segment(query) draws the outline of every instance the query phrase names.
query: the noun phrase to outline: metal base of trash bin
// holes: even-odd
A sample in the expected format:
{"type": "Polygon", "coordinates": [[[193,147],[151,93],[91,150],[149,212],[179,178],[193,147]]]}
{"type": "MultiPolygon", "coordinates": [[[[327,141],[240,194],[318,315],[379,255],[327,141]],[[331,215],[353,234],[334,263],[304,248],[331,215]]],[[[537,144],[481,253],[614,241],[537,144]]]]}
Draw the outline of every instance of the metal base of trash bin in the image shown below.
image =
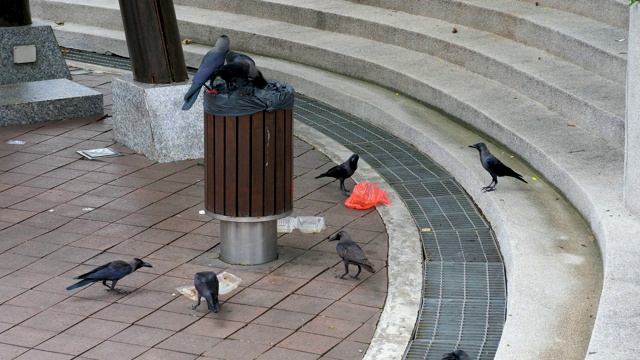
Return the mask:
{"type": "Polygon", "coordinates": [[[276,260],[278,256],[277,249],[277,220],[262,221],[254,222],[241,222],[220,220],[221,250],[220,255],[222,260],[228,263],[246,265],[256,265],[265,263],[276,260]]]}

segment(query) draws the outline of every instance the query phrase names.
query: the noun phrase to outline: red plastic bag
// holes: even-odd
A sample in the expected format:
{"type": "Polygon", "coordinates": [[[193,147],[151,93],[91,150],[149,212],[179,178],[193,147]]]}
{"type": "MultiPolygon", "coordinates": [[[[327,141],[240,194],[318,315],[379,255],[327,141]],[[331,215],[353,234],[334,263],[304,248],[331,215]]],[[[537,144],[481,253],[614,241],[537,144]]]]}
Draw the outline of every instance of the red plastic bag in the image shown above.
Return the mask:
{"type": "Polygon", "coordinates": [[[382,190],[375,184],[363,181],[357,184],[356,184],[349,198],[345,202],[345,204],[348,208],[364,210],[373,207],[378,203],[382,203],[386,205],[390,205],[390,201],[386,191],[382,190]]]}

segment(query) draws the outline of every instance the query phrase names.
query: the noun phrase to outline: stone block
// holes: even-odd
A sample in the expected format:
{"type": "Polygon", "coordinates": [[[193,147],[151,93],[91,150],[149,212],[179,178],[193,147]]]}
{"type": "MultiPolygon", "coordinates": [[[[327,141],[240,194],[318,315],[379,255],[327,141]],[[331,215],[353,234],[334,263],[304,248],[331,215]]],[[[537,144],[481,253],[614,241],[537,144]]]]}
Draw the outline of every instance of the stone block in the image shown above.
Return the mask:
{"type": "Polygon", "coordinates": [[[77,118],[103,114],[103,95],[98,92],[66,79],[54,79],[21,83],[0,85],[0,126],[5,126],[43,122],[55,120],[77,118]]]}
{"type": "Polygon", "coordinates": [[[203,158],[204,154],[204,114],[201,94],[192,108],[188,111],[181,110],[184,95],[190,86],[187,82],[175,84],[151,84],[136,82],[131,75],[114,78],[112,85],[114,120],[113,127],[116,141],[120,142],[133,150],[140,151],[151,160],[162,162],[169,162],[181,160],[203,158]]]}
{"type": "Polygon", "coordinates": [[[0,70],[0,85],[45,80],[66,78],[71,79],[69,71],[63,57],[52,29],[49,25],[33,25],[14,27],[0,27],[0,70]],[[35,45],[36,51],[36,62],[14,63],[14,46],[20,46],[22,45],[35,45]]]}

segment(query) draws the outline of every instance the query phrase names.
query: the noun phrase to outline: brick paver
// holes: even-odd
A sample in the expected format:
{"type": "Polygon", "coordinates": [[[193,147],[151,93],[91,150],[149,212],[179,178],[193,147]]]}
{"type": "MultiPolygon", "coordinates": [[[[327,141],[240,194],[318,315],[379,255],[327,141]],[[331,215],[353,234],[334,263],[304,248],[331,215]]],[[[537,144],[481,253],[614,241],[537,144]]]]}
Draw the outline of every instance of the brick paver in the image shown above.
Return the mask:
{"type": "Polygon", "coordinates": [[[75,76],[74,80],[105,93],[105,118],[96,117],[0,128],[0,352],[3,358],[32,359],[130,359],[318,359],[361,359],[373,335],[386,295],[387,234],[376,210],[358,211],[345,208],[337,183],[313,177],[334,165],[323,155],[298,139],[294,139],[294,216],[324,216],[328,228],[317,234],[303,234],[297,231],[279,236],[279,260],[260,266],[232,266],[219,260],[219,222],[199,213],[203,208],[204,169],[200,159],[159,164],[113,141],[110,75],[93,73],[75,76]],[[189,309],[193,302],[177,293],[176,287],[192,284],[195,271],[228,271],[244,279],[239,288],[221,298],[221,313],[209,313],[204,302],[197,311],[189,309]],[[144,268],[120,281],[117,286],[131,294],[113,294],[99,283],[71,291],[64,290],[75,281],[71,278],[109,261],[142,257],[154,267],[144,268]],[[375,274],[361,273],[360,280],[335,278],[345,270],[328,236],[345,228],[362,247],[377,270],[375,274]],[[75,150],[111,146],[126,156],[93,161],[82,160],[75,150]],[[25,145],[9,145],[7,140],[24,140],[25,145]]]}

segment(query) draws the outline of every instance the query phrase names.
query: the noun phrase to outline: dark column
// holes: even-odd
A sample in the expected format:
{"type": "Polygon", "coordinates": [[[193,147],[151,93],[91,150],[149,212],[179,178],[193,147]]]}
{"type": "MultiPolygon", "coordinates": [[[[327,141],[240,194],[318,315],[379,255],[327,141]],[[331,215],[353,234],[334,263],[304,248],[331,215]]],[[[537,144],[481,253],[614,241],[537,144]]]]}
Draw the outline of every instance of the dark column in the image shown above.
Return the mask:
{"type": "Polygon", "coordinates": [[[188,77],[178,29],[174,6],[172,0],[119,0],[127,44],[132,64],[134,79],[139,82],[150,83],[166,83],[186,81],[188,77]]]}
{"type": "Polygon", "coordinates": [[[30,25],[32,23],[29,5],[29,0],[0,0],[0,27],[9,27],[30,25]]]}

